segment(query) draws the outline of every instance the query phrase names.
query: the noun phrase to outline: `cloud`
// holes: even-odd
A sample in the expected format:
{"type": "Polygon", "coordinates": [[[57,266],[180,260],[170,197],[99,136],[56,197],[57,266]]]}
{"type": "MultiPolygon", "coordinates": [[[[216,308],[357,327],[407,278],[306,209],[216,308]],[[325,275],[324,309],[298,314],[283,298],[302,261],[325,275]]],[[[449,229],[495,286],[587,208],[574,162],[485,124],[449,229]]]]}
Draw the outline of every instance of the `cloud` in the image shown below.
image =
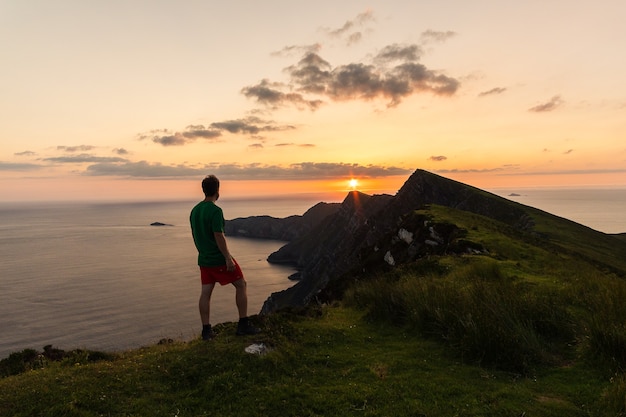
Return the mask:
{"type": "Polygon", "coordinates": [[[37,155],[36,152],[30,151],[26,151],[14,153],[14,156],[33,156],[37,155]]]}
{"type": "Polygon", "coordinates": [[[321,99],[306,100],[302,94],[291,92],[283,92],[279,90],[285,86],[278,83],[273,83],[266,79],[264,79],[257,85],[245,87],[240,91],[248,98],[254,98],[258,102],[276,109],[285,105],[290,104],[301,110],[303,109],[316,110],[324,103],[321,99]]]}
{"type": "Polygon", "coordinates": [[[63,151],[71,153],[80,151],[83,152],[89,151],[95,149],[95,146],[87,145],[79,145],[77,146],[57,146],[57,150],[63,151]]]}
{"type": "Polygon", "coordinates": [[[399,104],[403,98],[420,91],[428,91],[436,94],[445,95],[453,94],[459,86],[457,81],[442,75],[438,75],[426,69],[426,67],[418,63],[408,62],[399,65],[386,72],[380,72],[378,68],[369,65],[359,64],[350,64],[336,68],[332,73],[327,85],[327,95],[334,100],[351,100],[355,99],[368,100],[376,98],[390,98],[389,106],[393,107],[399,104]]]}
{"type": "Polygon", "coordinates": [[[453,174],[464,173],[495,173],[500,172],[504,170],[504,168],[500,167],[495,168],[473,169],[448,169],[436,170],[437,173],[453,174]]]}
{"type": "Polygon", "coordinates": [[[137,136],[138,140],[144,140],[149,139],[156,143],[166,146],[181,146],[196,141],[198,138],[213,141],[219,140],[222,136],[224,132],[234,134],[238,134],[257,135],[263,132],[273,132],[291,130],[297,129],[292,125],[282,125],[270,120],[264,120],[253,116],[243,118],[211,123],[208,127],[201,125],[193,125],[187,126],[186,130],[182,132],[172,132],[166,129],[162,130],[153,130],[146,134],[141,134],[137,136]]]}
{"type": "Polygon", "coordinates": [[[547,102],[530,108],[528,111],[533,112],[547,112],[552,111],[561,106],[564,102],[559,95],[553,97],[547,102]]]}
{"type": "Polygon", "coordinates": [[[278,83],[264,79],[259,84],[243,88],[241,91],[246,97],[254,99],[259,103],[274,108],[291,105],[316,111],[327,100],[337,101],[387,99],[389,108],[397,106],[403,98],[419,93],[426,92],[438,95],[453,95],[459,87],[459,81],[443,74],[429,69],[418,62],[422,50],[416,45],[405,45],[393,44],[383,48],[373,59],[371,63],[351,63],[334,67],[317,53],[309,52],[296,64],[284,69],[289,76],[289,83],[278,83]]]}
{"type": "Polygon", "coordinates": [[[424,44],[435,43],[442,43],[453,37],[454,37],[458,34],[452,31],[441,31],[427,30],[421,34],[421,39],[424,44]]]}
{"type": "Polygon", "coordinates": [[[302,148],[317,147],[315,146],[317,145],[308,143],[304,144],[286,143],[280,143],[273,145],[276,147],[304,147],[302,148]]]}
{"type": "Polygon", "coordinates": [[[33,171],[41,169],[41,165],[29,163],[16,163],[0,161],[0,171],[19,171],[17,172],[33,171]]]}
{"type": "Polygon", "coordinates": [[[602,174],[613,174],[626,173],[626,168],[606,168],[604,169],[582,169],[578,170],[574,169],[570,170],[540,171],[539,171],[512,173],[498,174],[501,175],[526,175],[533,176],[556,175],[579,175],[602,174]]]}
{"type": "Polygon", "coordinates": [[[220,122],[211,123],[210,127],[219,130],[224,130],[230,133],[235,134],[243,133],[244,134],[251,134],[255,135],[262,132],[271,132],[291,130],[297,129],[292,125],[282,125],[278,124],[273,121],[264,120],[253,116],[252,116],[241,119],[237,119],[220,122]]]}
{"type": "Polygon", "coordinates": [[[356,44],[356,43],[360,42],[363,37],[363,34],[360,32],[355,32],[348,36],[347,41],[346,41],[348,45],[356,44]]]}
{"type": "Polygon", "coordinates": [[[355,176],[363,178],[370,177],[385,177],[399,175],[405,175],[413,171],[397,167],[388,167],[376,165],[365,165],[342,163],[328,163],[302,162],[292,164],[286,167],[272,165],[250,164],[246,165],[228,164],[215,167],[213,171],[218,172],[218,176],[228,177],[232,179],[248,179],[294,180],[303,179],[310,180],[342,177],[349,176],[355,176]]]}
{"type": "Polygon", "coordinates": [[[182,177],[204,175],[206,170],[181,165],[173,166],[162,165],[161,163],[152,163],[145,161],[131,162],[117,163],[107,162],[90,165],[86,170],[84,174],[90,176],[122,176],[129,177],[152,178],[182,177]]]}
{"type": "Polygon", "coordinates": [[[80,154],[78,155],[70,155],[66,156],[54,157],[43,158],[42,160],[47,162],[62,163],[85,163],[108,162],[125,162],[128,160],[123,158],[117,157],[103,157],[95,156],[87,154],[80,154]]]}
{"type": "Polygon", "coordinates": [[[500,87],[497,87],[486,91],[484,91],[478,94],[479,97],[482,97],[490,95],[496,95],[504,93],[508,89],[500,87]]]}
{"type": "MultiPolygon", "coordinates": [[[[329,102],[386,100],[389,108],[398,106],[404,98],[421,93],[427,93],[443,96],[454,95],[460,86],[460,81],[441,72],[429,69],[419,61],[423,52],[420,46],[415,44],[389,44],[370,57],[369,62],[355,62],[333,66],[319,54],[322,48],[320,43],[306,45],[291,45],[271,54],[279,57],[303,54],[298,62],[283,69],[288,78],[282,82],[264,78],[256,84],[241,88],[240,93],[264,107],[251,110],[248,114],[260,114],[267,110],[276,110],[286,107],[293,107],[299,110],[316,111],[329,102]]],[[[138,135],[139,140],[149,139],[164,146],[182,146],[201,138],[211,140],[218,139],[224,133],[250,135],[258,135],[263,132],[284,131],[296,128],[289,125],[281,125],[251,117],[213,122],[206,126],[189,126],[185,132],[175,132],[164,129],[138,135]]],[[[362,32],[353,31],[375,20],[372,10],[366,10],[339,28],[323,30],[332,37],[347,37],[352,42],[361,40],[362,32]]],[[[451,31],[440,32],[430,30],[422,34],[424,39],[441,42],[457,34],[451,31]]]]}
{"type": "Polygon", "coordinates": [[[334,38],[341,38],[346,36],[346,43],[349,45],[353,44],[361,40],[362,36],[362,32],[355,30],[358,28],[365,26],[367,23],[375,21],[373,11],[369,10],[366,11],[357,15],[355,19],[346,21],[340,28],[332,29],[323,29],[330,36],[334,38]]]}
{"type": "Polygon", "coordinates": [[[218,131],[220,130],[207,128],[202,125],[188,125],[183,133],[182,131],[182,136],[190,140],[194,140],[198,138],[212,140],[220,137],[222,132],[218,131]]]}
{"type": "Polygon", "coordinates": [[[280,51],[276,51],[269,54],[272,56],[280,57],[297,55],[298,56],[311,52],[316,53],[320,51],[323,46],[319,43],[308,45],[295,45],[287,46],[283,47],[280,51]]]}
{"type": "Polygon", "coordinates": [[[574,149],[570,149],[564,152],[562,153],[566,155],[568,154],[572,154],[570,153],[574,152],[574,149]]]}
{"type": "Polygon", "coordinates": [[[113,153],[115,153],[119,155],[128,155],[129,153],[126,149],[122,148],[114,148],[113,151],[113,153]]]}
{"type": "Polygon", "coordinates": [[[213,140],[217,139],[221,136],[221,132],[218,130],[206,128],[202,125],[191,125],[181,132],[173,132],[167,129],[157,129],[149,131],[149,132],[137,135],[137,140],[144,140],[149,139],[153,142],[165,146],[181,146],[195,141],[199,138],[209,140],[213,140]]]}
{"type": "Polygon", "coordinates": [[[453,169],[435,170],[436,173],[445,174],[474,173],[479,173],[490,174],[500,176],[545,176],[568,175],[579,175],[602,174],[613,174],[626,173],[626,168],[614,168],[569,170],[539,171],[521,171],[519,165],[513,164],[515,165],[504,165],[500,167],[484,169],[453,169]]]}
{"type": "MultiPolygon", "coordinates": [[[[384,47],[371,58],[371,62],[355,62],[337,65],[332,65],[320,55],[321,45],[317,43],[312,45],[302,46],[288,46],[273,54],[279,56],[290,55],[296,52],[304,52],[300,61],[283,69],[290,78],[285,82],[274,82],[265,78],[255,85],[246,86],[240,90],[242,94],[271,109],[276,109],[286,106],[294,106],[301,110],[306,109],[315,111],[328,101],[370,100],[379,99],[388,100],[388,107],[398,106],[404,97],[423,92],[427,92],[439,95],[453,95],[458,89],[460,84],[459,80],[429,69],[419,62],[423,52],[420,46],[415,44],[392,44],[384,47]]],[[[330,36],[336,38],[347,38],[349,43],[358,42],[362,37],[362,33],[355,30],[375,21],[374,13],[369,9],[337,28],[323,30],[330,36]]],[[[421,38],[424,43],[443,42],[457,35],[452,31],[439,31],[429,30],[422,33],[421,38]]]]}
{"type": "Polygon", "coordinates": [[[193,142],[193,139],[188,139],[181,133],[178,132],[172,135],[156,136],[152,138],[152,142],[160,144],[164,146],[180,146],[185,144],[189,142],[193,142]]]}
{"type": "Polygon", "coordinates": [[[438,156],[432,156],[428,158],[428,160],[436,162],[439,162],[447,160],[447,157],[445,156],[441,156],[442,155],[438,156]]]}
{"type": "Polygon", "coordinates": [[[420,47],[416,45],[407,45],[393,44],[385,47],[375,56],[374,60],[375,62],[386,63],[396,61],[418,61],[422,55],[422,51],[420,47]]]}
{"type": "Polygon", "coordinates": [[[346,176],[371,177],[383,177],[409,174],[412,170],[396,167],[390,167],[375,165],[365,165],[342,163],[326,163],[304,162],[292,164],[288,166],[266,165],[258,163],[246,164],[208,164],[201,167],[180,165],[170,166],[143,161],[137,162],[111,163],[98,163],[90,166],[85,170],[85,175],[94,176],[120,176],[146,178],[174,178],[179,177],[202,176],[212,173],[219,177],[234,180],[309,180],[333,178],[346,176]]]}

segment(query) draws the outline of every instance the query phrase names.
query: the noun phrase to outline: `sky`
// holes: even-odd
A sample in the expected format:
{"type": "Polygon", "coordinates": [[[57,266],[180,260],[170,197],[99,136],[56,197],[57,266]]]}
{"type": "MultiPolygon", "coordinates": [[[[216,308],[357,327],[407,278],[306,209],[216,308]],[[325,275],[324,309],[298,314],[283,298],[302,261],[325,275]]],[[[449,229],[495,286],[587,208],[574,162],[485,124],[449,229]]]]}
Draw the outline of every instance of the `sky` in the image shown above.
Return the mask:
{"type": "Polygon", "coordinates": [[[560,186],[583,187],[626,187],[626,3],[622,0],[545,0],[335,1],[256,0],[210,1],[121,0],[97,1],[72,0],[0,0],[0,202],[30,200],[201,199],[201,178],[214,173],[222,182],[222,193],[233,197],[324,194],[343,197],[352,187],[370,194],[395,193],[417,168],[485,189],[560,186]]]}

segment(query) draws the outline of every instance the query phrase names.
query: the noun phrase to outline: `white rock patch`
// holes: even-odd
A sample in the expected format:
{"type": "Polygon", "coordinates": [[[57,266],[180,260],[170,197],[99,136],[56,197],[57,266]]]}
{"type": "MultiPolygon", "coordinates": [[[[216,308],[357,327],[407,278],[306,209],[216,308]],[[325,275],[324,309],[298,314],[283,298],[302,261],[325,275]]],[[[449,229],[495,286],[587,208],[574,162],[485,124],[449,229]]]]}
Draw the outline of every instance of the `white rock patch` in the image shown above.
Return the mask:
{"type": "Polygon", "coordinates": [[[395,265],[395,261],[390,251],[386,251],[388,252],[384,255],[384,259],[389,265],[393,266],[395,265]]]}

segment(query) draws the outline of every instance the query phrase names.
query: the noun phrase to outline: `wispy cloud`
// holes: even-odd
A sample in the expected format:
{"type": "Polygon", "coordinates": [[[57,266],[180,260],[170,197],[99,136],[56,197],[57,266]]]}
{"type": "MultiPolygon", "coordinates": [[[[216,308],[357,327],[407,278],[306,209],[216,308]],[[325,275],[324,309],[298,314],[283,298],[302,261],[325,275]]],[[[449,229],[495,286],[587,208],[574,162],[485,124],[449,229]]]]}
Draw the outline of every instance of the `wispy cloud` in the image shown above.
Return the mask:
{"type": "Polygon", "coordinates": [[[283,125],[270,120],[264,120],[257,117],[251,116],[244,118],[212,123],[206,127],[203,125],[191,125],[181,132],[173,132],[166,129],[160,130],[154,130],[136,136],[140,140],[144,140],[148,139],[155,143],[165,146],[179,146],[194,142],[198,139],[203,139],[209,141],[219,141],[224,133],[251,135],[257,135],[263,132],[276,132],[297,129],[292,125],[283,125]]]}
{"type": "Polygon", "coordinates": [[[36,152],[30,151],[26,151],[14,153],[14,156],[35,156],[37,155],[36,152]]]}
{"type": "Polygon", "coordinates": [[[575,169],[565,170],[543,171],[528,171],[513,173],[504,173],[498,175],[521,175],[538,176],[569,175],[579,175],[602,174],[613,174],[626,173],[626,168],[605,168],[601,169],[575,169]]]}
{"type": "Polygon", "coordinates": [[[359,14],[353,20],[347,20],[341,27],[332,29],[321,29],[331,37],[344,39],[347,44],[351,45],[360,41],[363,37],[363,32],[361,28],[365,27],[368,23],[376,21],[372,10],[367,10],[359,14]]]}
{"type": "Polygon", "coordinates": [[[291,45],[283,47],[281,50],[273,52],[269,55],[278,57],[299,56],[308,53],[317,53],[321,50],[322,46],[319,42],[311,45],[291,45]]]}
{"type": "Polygon", "coordinates": [[[124,148],[114,148],[112,152],[118,155],[127,155],[130,153],[124,148]]]}
{"type": "Polygon", "coordinates": [[[454,174],[461,173],[496,173],[501,172],[505,170],[505,168],[501,167],[498,167],[494,168],[472,169],[439,169],[435,171],[438,173],[454,174]]]}
{"type": "Polygon", "coordinates": [[[135,162],[113,163],[109,162],[99,163],[88,166],[84,174],[91,176],[119,176],[126,177],[155,178],[182,177],[203,175],[207,170],[182,165],[172,166],[144,161],[135,162]]]}
{"type": "Polygon", "coordinates": [[[548,102],[540,104],[529,109],[530,112],[538,112],[536,113],[545,112],[549,112],[554,110],[561,106],[564,102],[561,97],[557,95],[551,98],[548,102]]]}
{"type": "Polygon", "coordinates": [[[548,170],[538,171],[528,171],[520,169],[520,165],[504,165],[499,167],[482,169],[447,169],[435,170],[435,172],[442,174],[452,174],[467,173],[488,174],[500,176],[550,176],[573,175],[607,174],[613,174],[626,173],[626,168],[613,168],[591,169],[548,170]]]}
{"type": "Polygon", "coordinates": [[[479,93],[478,96],[481,97],[492,95],[497,95],[502,94],[508,90],[506,88],[498,87],[497,87],[486,91],[484,91],[479,93]]]}
{"type": "Polygon", "coordinates": [[[447,157],[445,156],[440,155],[438,156],[432,156],[428,158],[428,160],[436,162],[441,162],[447,160],[447,157]]]}
{"type": "Polygon", "coordinates": [[[41,165],[30,163],[17,163],[0,161],[0,171],[8,171],[6,172],[15,171],[20,172],[33,171],[41,169],[42,167],[41,165]]]}
{"type": "Polygon", "coordinates": [[[85,175],[96,176],[119,176],[153,178],[169,178],[196,176],[212,173],[221,177],[236,180],[286,180],[309,179],[323,179],[343,176],[376,177],[383,177],[409,174],[411,170],[392,166],[366,165],[343,163],[327,163],[305,162],[292,164],[288,166],[269,165],[257,163],[249,164],[209,164],[201,167],[180,165],[174,166],[141,161],[137,162],[113,163],[100,163],[89,166],[85,171],[85,175]]]}
{"type": "Polygon", "coordinates": [[[286,167],[274,165],[251,164],[245,165],[229,164],[231,165],[221,165],[216,168],[219,175],[233,179],[261,179],[284,180],[307,179],[323,179],[340,177],[345,176],[356,176],[364,178],[385,177],[399,175],[405,175],[413,171],[404,168],[375,165],[365,165],[345,163],[332,163],[303,162],[290,165],[286,167]]]}
{"type": "Polygon", "coordinates": [[[289,143],[280,143],[273,145],[276,147],[300,147],[307,148],[316,147],[316,145],[314,144],[307,143],[303,144],[289,143]]]}
{"type": "Polygon", "coordinates": [[[422,43],[426,44],[435,43],[442,43],[457,35],[457,33],[452,31],[443,31],[427,30],[421,34],[421,39],[422,43]]]}
{"type": "Polygon", "coordinates": [[[385,64],[396,61],[400,62],[407,61],[418,61],[420,58],[423,52],[419,46],[414,44],[410,45],[393,44],[385,47],[379,52],[378,52],[374,58],[374,62],[385,64]]]}
{"type": "Polygon", "coordinates": [[[61,163],[86,163],[109,162],[127,162],[127,159],[119,157],[105,157],[97,156],[86,154],[81,154],[77,155],[69,155],[65,156],[53,157],[42,158],[41,160],[46,162],[61,163]]]}
{"type": "Polygon", "coordinates": [[[80,145],[76,146],[57,146],[56,148],[57,150],[71,153],[76,152],[86,152],[95,149],[95,146],[89,145],[80,145]]]}
{"type": "Polygon", "coordinates": [[[250,116],[242,119],[237,119],[211,123],[210,127],[213,129],[218,130],[226,131],[233,134],[246,134],[255,135],[264,132],[273,132],[290,130],[294,130],[296,127],[292,125],[282,125],[275,122],[261,119],[257,117],[250,116]]]}

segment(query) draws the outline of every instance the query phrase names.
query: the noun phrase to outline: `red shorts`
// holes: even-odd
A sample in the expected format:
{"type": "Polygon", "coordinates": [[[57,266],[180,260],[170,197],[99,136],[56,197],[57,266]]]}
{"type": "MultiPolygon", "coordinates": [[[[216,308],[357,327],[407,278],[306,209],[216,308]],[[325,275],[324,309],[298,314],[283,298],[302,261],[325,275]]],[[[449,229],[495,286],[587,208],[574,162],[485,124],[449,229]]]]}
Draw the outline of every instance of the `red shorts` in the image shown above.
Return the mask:
{"type": "Polygon", "coordinates": [[[236,281],[243,278],[243,274],[241,269],[237,262],[233,260],[235,264],[235,269],[232,271],[228,271],[226,265],[215,266],[211,267],[205,266],[200,266],[202,285],[206,285],[218,283],[223,286],[224,285],[231,284],[236,281]]]}

